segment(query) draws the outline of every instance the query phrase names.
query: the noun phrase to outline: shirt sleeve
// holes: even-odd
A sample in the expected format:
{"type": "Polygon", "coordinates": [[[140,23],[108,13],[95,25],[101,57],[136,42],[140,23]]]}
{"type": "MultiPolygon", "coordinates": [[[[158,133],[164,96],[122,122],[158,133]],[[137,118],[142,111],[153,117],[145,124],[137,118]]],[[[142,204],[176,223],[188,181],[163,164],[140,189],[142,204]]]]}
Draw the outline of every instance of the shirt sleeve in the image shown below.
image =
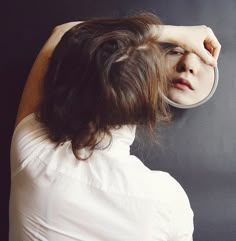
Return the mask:
{"type": "Polygon", "coordinates": [[[14,176],[25,166],[32,160],[34,155],[42,149],[46,145],[42,145],[49,142],[47,133],[45,127],[41,123],[36,120],[35,113],[32,113],[19,122],[14,131],[11,142],[11,149],[10,153],[11,165],[11,175],[14,176]]]}
{"type": "Polygon", "coordinates": [[[193,212],[191,208],[189,200],[184,190],[180,184],[169,174],[165,172],[159,171],[155,171],[154,173],[157,179],[156,180],[158,187],[157,199],[161,202],[157,203],[157,207],[154,213],[155,224],[154,229],[154,236],[153,240],[164,241],[191,241],[192,239],[194,227],[193,218],[193,212]]]}
{"type": "Polygon", "coordinates": [[[194,215],[190,205],[190,203],[186,193],[180,184],[173,178],[172,177],[173,193],[173,199],[171,215],[171,226],[170,241],[174,240],[175,241],[192,241],[193,234],[194,228],[194,223],[193,219],[194,215]]]}

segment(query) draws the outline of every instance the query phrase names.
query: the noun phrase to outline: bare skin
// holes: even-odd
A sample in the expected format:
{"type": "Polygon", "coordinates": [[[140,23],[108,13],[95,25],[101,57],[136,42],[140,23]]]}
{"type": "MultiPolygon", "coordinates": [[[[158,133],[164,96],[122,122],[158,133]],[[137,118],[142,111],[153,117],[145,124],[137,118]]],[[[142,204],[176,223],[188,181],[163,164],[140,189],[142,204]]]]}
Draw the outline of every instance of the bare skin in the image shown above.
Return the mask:
{"type": "Polygon", "coordinates": [[[219,55],[220,54],[221,46],[219,42],[213,32],[212,29],[204,25],[198,26],[181,26],[161,25],[161,34],[159,40],[160,42],[164,42],[171,43],[175,45],[179,46],[188,51],[194,53],[200,57],[205,63],[214,66],[216,66],[219,55]]]}
{"type": "MultiPolygon", "coordinates": [[[[172,43],[178,45],[182,47],[190,52],[196,53],[205,63],[215,66],[218,58],[221,47],[219,43],[212,30],[205,26],[180,26],[163,25],[159,26],[151,26],[153,29],[153,33],[158,35],[158,42],[163,42],[172,43]]],[[[41,92],[42,81],[44,76],[46,72],[50,57],[54,49],[60,40],[64,33],[74,26],[80,23],[80,21],[76,22],[71,22],[60,25],[54,28],[51,35],[42,48],[39,53],[36,59],[28,76],[23,93],[21,99],[16,119],[15,126],[24,118],[31,113],[36,112],[42,95],[41,92]]]]}
{"type": "Polygon", "coordinates": [[[210,93],[214,84],[215,77],[214,74],[214,69],[212,66],[208,65],[201,60],[196,54],[187,51],[182,48],[178,47],[174,47],[169,50],[165,56],[168,80],[169,80],[170,86],[168,93],[168,98],[176,103],[184,105],[190,105],[195,104],[201,101],[207,97],[210,93]]]}

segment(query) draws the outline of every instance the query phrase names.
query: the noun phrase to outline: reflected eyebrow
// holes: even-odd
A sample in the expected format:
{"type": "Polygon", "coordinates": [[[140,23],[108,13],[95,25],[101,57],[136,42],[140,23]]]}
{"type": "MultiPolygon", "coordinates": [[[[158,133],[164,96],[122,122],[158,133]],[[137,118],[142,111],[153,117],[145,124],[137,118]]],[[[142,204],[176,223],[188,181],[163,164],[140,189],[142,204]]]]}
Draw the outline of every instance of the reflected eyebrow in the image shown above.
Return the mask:
{"type": "Polygon", "coordinates": [[[159,43],[161,47],[163,47],[165,49],[171,48],[169,49],[173,48],[178,47],[177,45],[169,43],[159,43]]]}

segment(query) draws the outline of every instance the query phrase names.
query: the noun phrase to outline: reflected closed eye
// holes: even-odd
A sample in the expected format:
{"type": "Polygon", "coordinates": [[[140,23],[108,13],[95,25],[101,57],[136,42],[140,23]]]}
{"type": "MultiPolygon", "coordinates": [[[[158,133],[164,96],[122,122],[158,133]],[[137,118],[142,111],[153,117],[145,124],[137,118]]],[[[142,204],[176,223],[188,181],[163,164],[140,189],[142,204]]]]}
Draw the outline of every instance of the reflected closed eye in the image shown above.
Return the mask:
{"type": "Polygon", "coordinates": [[[178,55],[182,55],[183,53],[176,51],[170,51],[169,54],[178,55]]]}
{"type": "Polygon", "coordinates": [[[168,51],[168,54],[173,55],[183,55],[185,53],[184,49],[180,48],[181,47],[178,47],[174,48],[168,51]]]}

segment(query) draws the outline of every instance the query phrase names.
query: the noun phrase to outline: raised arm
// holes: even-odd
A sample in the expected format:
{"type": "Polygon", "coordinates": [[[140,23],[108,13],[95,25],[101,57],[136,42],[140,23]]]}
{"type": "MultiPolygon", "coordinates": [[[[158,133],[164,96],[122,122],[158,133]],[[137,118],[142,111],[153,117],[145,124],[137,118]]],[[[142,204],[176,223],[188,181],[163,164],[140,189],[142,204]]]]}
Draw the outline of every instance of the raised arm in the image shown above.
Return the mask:
{"type": "Polygon", "coordinates": [[[20,102],[16,119],[15,126],[25,117],[30,114],[36,111],[41,97],[42,81],[46,72],[50,57],[54,49],[60,40],[64,33],[74,26],[81,22],[71,22],[64,24],[60,25],[54,28],[51,35],[42,48],[37,56],[35,61],[28,76],[20,102]]]}
{"type": "MultiPolygon", "coordinates": [[[[201,57],[207,64],[215,65],[218,58],[221,46],[215,36],[211,29],[204,26],[195,26],[191,27],[179,26],[162,25],[160,26],[153,26],[154,35],[156,32],[159,37],[159,42],[165,42],[175,44],[180,46],[187,50],[195,53],[201,57]]],[[[36,59],[28,76],[22,96],[19,107],[15,124],[15,126],[25,117],[30,114],[37,111],[38,105],[40,101],[42,94],[42,82],[44,78],[47,68],[51,54],[63,35],[67,31],[74,26],[82,22],[71,22],[57,26],[54,30],[51,35],[39,53],[36,59]]]]}
{"type": "Polygon", "coordinates": [[[198,26],[177,26],[165,25],[161,25],[157,27],[154,26],[154,31],[157,31],[160,36],[159,38],[159,42],[165,42],[174,44],[179,46],[185,49],[190,52],[194,52],[196,54],[207,64],[214,66],[216,66],[219,55],[221,48],[220,44],[212,30],[212,29],[204,25],[198,26]]]}

